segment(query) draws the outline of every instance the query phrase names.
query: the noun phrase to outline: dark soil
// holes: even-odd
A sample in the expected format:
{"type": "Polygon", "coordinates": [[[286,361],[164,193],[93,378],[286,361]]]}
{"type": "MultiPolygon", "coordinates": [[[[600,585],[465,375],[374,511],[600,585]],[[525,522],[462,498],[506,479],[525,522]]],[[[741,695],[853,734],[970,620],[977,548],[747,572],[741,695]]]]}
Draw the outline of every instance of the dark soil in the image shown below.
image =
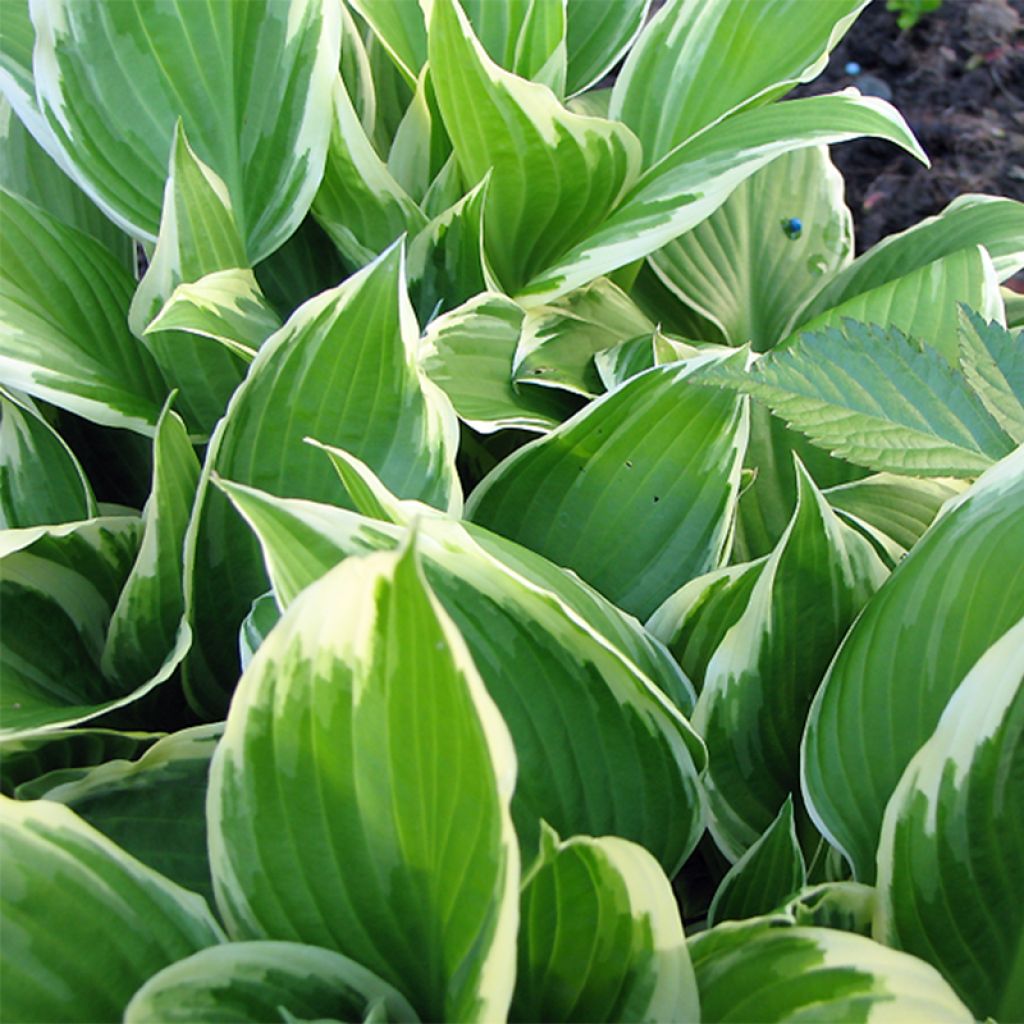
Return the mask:
{"type": "MultiPolygon", "coordinates": [[[[929,169],[886,142],[860,140],[834,148],[833,158],[846,179],[847,201],[855,217],[858,251],[863,251],[886,235],[904,229],[941,210],[958,194],[973,192],[1024,199],[1024,0],[944,0],[939,9],[924,15],[914,27],[902,32],[883,0],[877,0],[866,9],[833,54],[823,75],[798,91],[804,96],[852,86],[890,100],[904,115],[933,163],[929,169]]],[[[1018,275],[1013,286],[1024,291],[1024,276],[1018,275]]]]}

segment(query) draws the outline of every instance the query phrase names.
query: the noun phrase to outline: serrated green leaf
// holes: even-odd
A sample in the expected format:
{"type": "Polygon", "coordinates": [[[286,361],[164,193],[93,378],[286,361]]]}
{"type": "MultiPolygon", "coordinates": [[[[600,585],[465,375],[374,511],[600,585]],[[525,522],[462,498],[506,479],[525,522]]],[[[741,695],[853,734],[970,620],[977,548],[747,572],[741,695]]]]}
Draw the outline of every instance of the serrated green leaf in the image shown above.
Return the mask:
{"type": "Polygon", "coordinates": [[[240,684],[211,772],[209,812],[211,862],[218,902],[234,936],[310,942],[351,956],[400,990],[423,1017],[456,1021],[490,1020],[505,1014],[513,986],[519,855],[508,807],[516,780],[516,759],[509,734],[456,628],[426,584],[410,543],[401,553],[347,561],[313,584],[293,602],[251,663],[240,684]],[[301,844],[279,842],[281,834],[302,835],[301,844]],[[297,729],[307,734],[309,744],[293,745],[297,729]]]}
{"type": "Polygon", "coordinates": [[[747,431],[746,407],[741,401],[725,400],[692,383],[691,376],[702,365],[721,357],[714,355],[650,370],[590,405],[548,435],[523,447],[497,466],[478,486],[467,505],[467,517],[573,570],[632,615],[647,616],[682,583],[720,564],[727,553],[747,431]]]}
{"type": "Polygon", "coordinates": [[[835,454],[875,470],[931,476],[975,476],[1012,450],[1013,445],[958,371],[953,368],[931,346],[918,344],[895,327],[886,329],[846,319],[841,327],[825,327],[763,357],[749,374],[731,365],[709,367],[702,376],[707,381],[726,383],[763,401],[775,414],[808,435],[811,441],[835,454]]]}
{"type": "Polygon", "coordinates": [[[380,1005],[383,1015],[376,1019],[413,1021],[418,1018],[403,996],[394,988],[357,963],[333,951],[297,943],[260,941],[228,943],[203,950],[158,972],[134,995],[125,1010],[124,1024],[211,1024],[241,1021],[312,1021],[323,1018],[366,1021],[368,1011],[380,1005]]]}
{"type": "Polygon", "coordinates": [[[1017,809],[1024,803],[1024,618],[1008,629],[975,663],[951,697],[932,734],[909,763],[886,808],[878,851],[878,902],[873,929],[879,940],[927,959],[939,969],[976,1016],[1012,1020],[1024,1016],[1024,911],[1017,897],[1019,873],[1024,860],[1024,832],[1017,809]]]}
{"type": "Polygon", "coordinates": [[[988,646],[1024,614],[1024,448],[1020,448],[983,475],[970,489],[945,505],[942,513],[882,586],[849,633],[814,701],[803,742],[801,770],[803,792],[816,826],[851,861],[856,879],[871,883],[884,809],[909,761],[933,731],[949,699],[966,672],[988,646]]]}
{"type": "Polygon", "coordinates": [[[510,1014],[511,1021],[697,1021],[699,1014],[696,986],[679,915],[668,878],[650,854],[640,846],[614,837],[574,837],[563,842],[548,828],[542,838],[541,856],[524,883],[521,899],[517,979],[510,1014]]]}
{"type": "Polygon", "coordinates": [[[442,115],[467,184],[475,185],[490,171],[486,214],[488,255],[499,281],[509,293],[521,287],[529,278],[596,228],[639,171],[640,147],[630,131],[620,124],[569,113],[547,87],[523,80],[495,65],[478,41],[464,13],[453,0],[433,2],[429,38],[431,73],[442,115]]]}
{"type": "Polygon", "coordinates": [[[769,912],[803,886],[806,880],[806,868],[794,826],[792,796],[787,796],[778,814],[765,831],[734,864],[718,887],[708,912],[709,928],[725,920],[745,919],[769,912]]]}
{"type": "Polygon", "coordinates": [[[685,140],[737,110],[770,99],[794,85],[813,78],[823,70],[829,52],[853,22],[868,0],[819,0],[812,5],[793,0],[751,6],[736,0],[707,5],[697,0],[670,0],[646,26],[617,78],[612,97],[611,116],[630,125],[643,143],[646,167],[652,165],[685,140]]]}
{"type": "Polygon", "coordinates": [[[758,1022],[870,1020],[884,1024],[903,1024],[911,1020],[967,1024],[974,1018],[939,973],[924,961],[885,947],[857,934],[816,927],[772,927],[767,919],[751,923],[727,923],[693,937],[689,943],[700,995],[703,1022],[758,1022]]]}
{"type": "Polygon", "coordinates": [[[32,1022],[58,1021],[117,1024],[132,993],[156,971],[198,950],[222,941],[223,935],[204,901],[132,858],[66,808],[48,801],[16,802],[0,796],[0,846],[3,852],[4,884],[0,892],[0,939],[5,953],[0,962],[0,1010],[5,1020],[32,1022]]]}
{"type": "Polygon", "coordinates": [[[38,526],[86,519],[97,515],[96,503],[90,484],[80,463],[68,445],[27,397],[19,398],[0,387],[0,529],[38,526]]]}
{"type": "Polygon", "coordinates": [[[1024,332],[1011,333],[997,322],[987,322],[976,313],[967,308],[962,308],[960,328],[960,365],[967,380],[990,413],[1011,438],[1018,443],[1024,443],[1024,332]]]}
{"type": "MultiPolygon", "coordinates": [[[[406,294],[403,250],[398,244],[341,285],[308,301],[263,345],[211,443],[205,469],[273,492],[343,502],[344,492],[326,469],[322,455],[303,442],[308,435],[352,451],[368,463],[397,494],[457,509],[461,500],[454,462],[457,423],[449,402],[416,365],[418,331],[406,294]]],[[[212,718],[223,713],[238,676],[237,631],[254,598],[268,589],[256,541],[240,525],[225,497],[207,487],[204,476],[187,552],[187,590],[198,643],[185,668],[191,700],[212,718]]]]}
{"type": "Polygon", "coordinates": [[[151,434],[168,389],[154,360],[128,330],[126,318],[135,283],[101,243],[63,224],[26,201],[0,189],[0,211],[5,241],[0,282],[0,384],[34,395],[95,422],[151,434]]]}
{"type": "Polygon", "coordinates": [[[146,0],[108,5],[57,0],[33,6],[36,41],[33,63],[37,95],[48,124],[83,188],[114,221],[136,236],[155,240],[175,122],[179,117],[198,155],[225,183],[251,261],[262,259],[284,242],[304,217],[321,176],[328,140],[324,127],[339,63],[340,25],[336,6],[304,0],[257,0],[243,4],[189,4],[165,6],[146,0]],[[252,73],[254,54],[261,72],[252,73]]]}

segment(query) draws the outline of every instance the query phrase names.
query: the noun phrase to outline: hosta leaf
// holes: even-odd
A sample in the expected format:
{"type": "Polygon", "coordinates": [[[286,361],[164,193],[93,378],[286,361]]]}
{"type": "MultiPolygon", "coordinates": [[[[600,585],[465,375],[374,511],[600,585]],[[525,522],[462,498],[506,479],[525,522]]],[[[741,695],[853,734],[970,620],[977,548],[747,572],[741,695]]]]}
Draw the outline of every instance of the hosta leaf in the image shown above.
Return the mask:
{"type": "Polygon", "coordinates": [[[427,36],[423,13],[418,3],[395,3],[390,0],[350,0],[352,7],[367,23],[411,86],[415,86],[417,76],[427,59],[427,36]]]}
{"type": "Polygon", "coordinates": [[[812,147],[785,154],[749,178],[708,219],[649,257],[658,276],[678,297],[714,323],[730,344],[738,345],[750,342],[755,351],[764,351],[787,334],[795,315],[825,278],[849,262],[853,247],[852,219],[843,201],[844,181],[829,159],[827,147],[812,147]]]}
{"type": "MultiPolygon", "coordinates": [[[[594,364],[605,390],[613,390],[633,377],[657,364],[655,348],[665,338],[656,330],[619,343],[612,348],[596,353],[594,357],[594,364]]],[[[697,348],[691,348],[682,359],[697,354],[697,348]]]]}
{"type": "Polygon", "coordinates": [[[2,729],[0,735],[6,740],[29,732],[84,721],[116,703],[124,703],[127,691],[105,680],[99,667],[107,626],[138,549],[141,529],[137,517],[100,517],[60,526],[8,530],[0,534],[0,589],[4,615],[3,642],[2,729]]]}
{"type": "Polygon", "coordinates": [[[437,0],[433,4],[429,38],[431,72],[441,112],[466,182],[474,186],[490,170],[486,216],[488,254],[499,281],[510,293],[599,225],[639,170],[640,149],[631,132],[620,124],[569,113],[546,86],[530,83],[503,70],[488,57],[455,0],[437,0]]]}
{"type": "Polygon", "coordinates": [[[749,918],[769,912],[802,887],[806,880],[806,868],[794,826],[792,797],[788,795],[778,814],[766,830],[735,863],[719,885],[708,912],[708,927],[725,920],[749,918]]]}
{"type": "Polygon", "coordinates": [[[239,649],[241,665],[243,671],[247,668],[253,656],[279,619],[281,614],[274,595],[272,591],[255,598],[249,613],[243,621],[239,631],[239,649]]]}
{"type": "Polygon", "coordinates": [[[602,79],[626,52],[639,33],[645,21],[651,0],[570,0],[567,4],[567,65],[566,94],[581,93],[602,79]]]}
{"type": "Polygon", "coordinates": [[[183,619],[184,601],[182,574],[182,550],[201,468],[180,419],[167,406],[158,422],[154,445],[154,466],[151,492],[143,516],[143,534],[137,557],[112,614],[100,663],[107,678],[123,686],[136,685],[158,673],[170,654],[187,642],[189,630],[183,619]]]}
{"type": "MultiPolygon", "coordinates": [[[[672,875],[696,844],[703,827],[696,774],[704,765],[703,746],[685,720],[651,681],[672,685],[671,668],[663,663],[664,651],[645,643],[618,611],[550,565],[495,538],[492,545],[482,531],[471,534],[458,522],[431,517],[419,521],[419,543],[429,581],[462,633],[487,686],[512,731],[521,769],[512,811],[522,847],[532,856],[542,818],[566,834],[618,835],[643,844],[672,875]]],[[[304,587],[346,556],[396,546],[402,529],[327,506],[281,499],[224,483],[231,496],[260,536],[278,600],[287,606],[304,587]]]]}
{"type": "Polygon", "coordinates": [[[943,973],[976,1016],[1012,1020],[1024,1017],[1024,911],[1016,894],[1024,860],[1024,832],[1018,810],[1024,802],[1024,618],[1015,624],[980,657],[951,697],[933,733],[907,767],[885,811],[878,854],[878,904],[874,931],[880,940],[931,961],[943,973]]]}
{"type": "Polygon", "coordinates": [[[287,942],[231,942],[203,950],[156,973],[132,998],[125,1011],[124,1024],[213,1024],[223,1022],[327,1019],[365,1021],[370,1009],[380,1003],[386,1012],[382,1020],[415,1021],[416,1015],[400,993],[362,966],[331,950],[287,942]]]}
{"type": "Polygon", "coordinates": [[[364,266],[404,233],[416,234],[427,225],[423,212],[394,179],[376,152],[361,123],[340,78],[334,85],[330,143],[324,176],[313,204],[313,214],[348,262],[354,266],[364,266]]]}
{"type": "MultiPolygon", "coordinates": [[[[60,221],[89,235],[104,245],[122,267],[133,273],[135,264],[135,243],[105,216],[33,137],[6,100],[0,99],[0,186],[44,209],[60,221]]],[[[5,5],[4,22],[17,17],[18,2],[5,5]]],[[[3,78],[3,71],[0,65],[0,83],[3,78]]]]}
{"type": "Polygon", "coordinates": [[[624,610],[644,617],[684,582],[720,564],[727,552],[747,430],[745,404],[694,386],[689,377],[709,359],[704,357],[684,363],[654,368],[593,403],[545,437],[522,448],[501,463],[477,486],[466,509],[469,518],[575,571],[624,610]]]}
{"type": "Polygon", "coordinates": [[[883,811],[909,761],[933,731],[953,691],[982,652],[1024,614],[1024,454],[1023,447],[988,471],[965,493],[945,505],[942,513],[883,585],[849,633],[814,701],[802,749],[802,789],[816,824],[830,842],[850,859],[857,880],[872,882],[883,811]]]}
{"type": "Polygon", "coordinates": [[[199,158],[224,180],[251,261],[255,262],[272,252],[295,230],[308,208],[320,178],[328,141],[324,127],[339,63],[340,24],[336,5],[297,0],[284,4],[266,0],[235,4],[162,5],[151,1],[83,6],[70,0],[33,4],[36,43],[33,64],[40,107],[83,188],[113,219],[133,235],[155,240],[175,122],[180,118],[199,158]]]}
{"type": "Polygon", "coordinates": [[[967,308],[961,310],[960,341],[960,364],[966,378],[993,417],[1014,441],[1024,444],[1024,331],[1010,332],[996,322],[988,322],[967,308]]]}
{"type": "Polygon", "coordinates": [[[839,325],[844,319],[853,319],[895,328],[925,341],[941,353],[952,366],[957,363],[959,326],[958,303],[964,303],[993,319],[1002,319],[1002,306],[991,260],[983,248],[976,246],[963,248],[870,290],[855,295],[811,320],[803,320],[798,329],[780,344],[784,347],[792,344],[804,334],[839,325]]]}
{"type": "Polygon", "coordinates": [[[171,153],[159,237],[149,266],[133,298],[129,314],[129,324],[154,355],[168,381],[178,388],[185,419],[201,432],[208,435],[244,374],[245,362],[235,351],[189,334],[168,333],[154,329],[152,322],[181,282],[194,282],[209,273],[248,265],[245,248],[224,182],[195,155],[178,121],[171,153]]]}
{"type": "Polygon", "coordinates": [[[1012,290],[1005,286],[1001,286],[1000,291],[1005,310],[1007,327],[1018,328],[1024,327],[1024,295],[1012,290]]]}
{"type": "Polygon", "coordinates": [[[428,69],[423,69],[416,82],[416,90],[398,126],[387,156],[387,168],[394,179],[413,200],[426,206],[425,199],[430,187],[452,155],[451,142],[442,123],[428,69]]]}
{"type": "Polygon", "coordinates": [[[877,898],[875,888],[852,881],[835,882],[827,882],[805,887],[784,905],[783,912],[791,916],[795,924],[830,928],[870,936],[877,898]]]}
{"type": "Polygon", "coordinates": [[[205,808],[209,763],[222,731],[221,723],[190,728],[164,737],[148,749],[137,761],[110,760],[83,773],[80,777],[37,793],[41,797],[67,806],[128,853],[172,881],[211,900],[213,895],[207,856],[205,808]]]}
{"type": "Polygon", "coordinates": [[[996,276],[1000,281],[1015,272],[1024,261],[1024,204],[1007,198],[978,195],[964,195],[957,198],[937,216],[926,219],[903,232],[888,237],[870,249],[828,282],[802,312],[800,319],[805,322],[864,292],[877,288],[967,247],[984,246],[992,259],[996,276]]]}
{"type": "Polygon", "coordinates": [[[482,434],[508,428],[544,433],[566,418],[571,410],[559,395],[544,389],[518,387],[512,380],[513,360],[521,333],[523,311],[515,302],[497,293],[484,292],[431,322],[425,332],[419,348],[419,363],[432,380],[447,394],[460,418],[482,434]]]}
{"type": "Polygon", "coordinates": [[[601,379],[594,363],[595,355],[624,341],[655,330],[655,326],[637,307],[622,290],[607,279],[603,278],[566,296],[556,304],[529,309],[523,321],[522,333],[515,359],[514,380],[520,384],[531,384],[563,389],[590,397],[602,392],[601,379]]]}
{"type": "Polygon", "coordinates": [[[614,837],[574,837],[563,842],[549,829],[544,830],[540,858],[526,878],[521,897],[517,979],[510,1015],[512,1021],[697,1021],[699,1014],[696,986],[678,911],[668,878],[650,854],[640,846],[614,837]]]}
{"type": "MultiPolygon", "coordinates": [[[[446,398],[415,365],[418,330],[405,293],[404,258],[398,244],[341,285],[307,302],[262,346],[213,441],[206,465],[231,478],[281,494],[343,501],[343,491],[326,468],[323,455],[302,442],[309,435],[355,452],[399,495],[457,508],[461,498],[454,466],[456,419],[446,398]]],[[[225,498],[202,484],[201,515],[194,519],[189,551],[192,611],[199,649],[186,666],[192,701],[212,717],[224,711],[238,674],[237,632],[254,598],[268,589],[256,542],[240,525],[225,498]]]]}
{"type": "Polygon", "coordinates": [[[854,92],[812,97],[744,111],[710,128],[678,147],[643,174],[609,216],[604,216],[588,237],[560,253],[518,293],[529,304],[545,303],[591,280],[652,253],[695,226],[713,213],[744,180],[774,159],[793,150],[868,136],[887,139],[923,159],[923,153],[896,109],[879,100],[860,96],[854,92]]]}
{"type": "Polygon", "coordinates": [[[4,882],[1,892],[0,934],[5,956],[0,961],[0,1011],[6,1021],[120,1022],[123,1009],[135,990],[156,971],[198,950],[222,941],[222,933],[202,898],[184,890],[132,858],[66,808],[47,801],[19,803],[0,796],[0,846],[3,850],[4,882]]]}
{"type": "Polygon", "coordinates": [[[823,70],[829,53],[868,0],[819,0],[811,6],[795,0],[753,5],[734,0],[708,5],[696,0],[669,0],[645,29],[618,76],[612,96],[611,116],[630,125],[643,143],[646,165],[651,165],[700,130],[752,102],[771,98],[788,87],[814,77],[823,70]]]}
{"type": "Polygon", "coordinates": [[[868,1019],[889,1024],[902,1024],[910,1020],[967,1024],[974,1018],[939,973],[933,967],[907,954],[889,949],[857,934],[817,927],[774,927],[758,922],[720,925],[691,939],[689,944],[699,990],[703,1022],[847,1021],[868,1019]]]}
{"type": "Polygon", "coordinates": [[[129,274],[100,243],[63,224],[21,198],[0,190],[0,210],[5,242],[0,281],[0,383],[33,395],[99,423],[151,434],[167,391],[162,375],[149,353],[129,332],[125,318],[135,285],[129,274]]]}
{"type": "Polygon", "coordinates": [[[1011,450],[1013,445],[962,376],[933,349],[905,336],[900,330],[844,320],[842,327],[826,327],[764,357],[747,373],[732,364],[711,367],[701,378],[730,385],[753,396],[821,447],[871,469],[931,476],[975,476],[1011,450]]]}
{"type": "Polygon", "coordinates": [[[0,529],[37,526],[87,519],[97,515],[96,502],[89,482],[73,451],[28,398],[19,398],[0,388],[0,525],[0,529]]]}
{"type": "Polygon", "coordinates": [[[168,331],[182,332],[209,339],[223,345],[247,362],[251,361],[262,342],[281,326],[281,320],[263,294],[251,270],[235,268],[212,272],[191,283],[179,284],[146,329],[145,334],[168,331]]]}
{"type": "Polygon", "coordinates": [[[240,684],[211,771],[209,810],[211,864],[219,904],[235,936],[307,941],[344,953],[395,985],[423,1017],[456,1021],[489,1020],[504,1016],[513,990],[519,854],[508,808],[516,778],[516,759],[508,732],[460,636],[421,575],[411,543],[400,553],[346,561],[298,596],[253,659],[240,684]]]}
{"type": "Polygon", "coordinates": [[[341,46],[339,71],[346,91],[352,99],[366,133],[372,133],[377,119],[377,99],[372,67],[360,26],[346,4],[341,4],[341,46]]]}
{"type": "Polygon", "coordinates": [[[868,541],[837,518],[802,466],[798,466],[798,499],[792,522],[757,576],[742,614],[723,636],[705,669],[703,686],[692,721],[709,747],[709,767],[705,782],[711,830],[720,848],[733,860],[750,848],[772,823],[785,800],[799,788],[798,748],[808,708],[838,645],[859,612],[888,573],[868,541]]]}

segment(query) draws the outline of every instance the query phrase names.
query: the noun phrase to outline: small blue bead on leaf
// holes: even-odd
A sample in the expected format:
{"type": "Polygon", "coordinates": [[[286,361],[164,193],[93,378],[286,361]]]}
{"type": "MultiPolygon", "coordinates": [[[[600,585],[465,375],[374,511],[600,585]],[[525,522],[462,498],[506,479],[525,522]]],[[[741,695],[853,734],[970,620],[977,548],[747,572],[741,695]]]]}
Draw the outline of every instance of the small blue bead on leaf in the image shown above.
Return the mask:
{"type": "Polygon", "coordinates": [[[781,221],[781,225],[784,232],[790,240],[795,240],[799,238],[802,232],[803,227],[802,222],[799,218],[793,217],[789,218],[785,218],[781,221]]]}

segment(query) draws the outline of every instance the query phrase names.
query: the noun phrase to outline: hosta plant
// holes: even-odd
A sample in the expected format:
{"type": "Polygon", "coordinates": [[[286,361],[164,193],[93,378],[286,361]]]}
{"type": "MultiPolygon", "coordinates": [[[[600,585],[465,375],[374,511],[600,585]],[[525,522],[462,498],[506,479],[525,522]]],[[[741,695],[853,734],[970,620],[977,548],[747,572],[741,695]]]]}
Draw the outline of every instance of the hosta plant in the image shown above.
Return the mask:
{"type": "Polygon", "coordinates": [[[1017,309],[998,286],[1024,264],[1024,207],[1008,198],[971,196],[853,260],[851,220],[827,145],[870,135],[925,157],[895,108],[854,92],[783,100],[820,70],[867,0],[669,0],[653,12],[645,0],[229,0],[214,3],[6,0],[0,31],[0,599],[3,603],[0,709],[0,1018],[11,1021],[426,1021],[1007,1020],[1024,1017],[1024,919],[1015,885],[1024,868],[1024,350],[1017,309]]]}

